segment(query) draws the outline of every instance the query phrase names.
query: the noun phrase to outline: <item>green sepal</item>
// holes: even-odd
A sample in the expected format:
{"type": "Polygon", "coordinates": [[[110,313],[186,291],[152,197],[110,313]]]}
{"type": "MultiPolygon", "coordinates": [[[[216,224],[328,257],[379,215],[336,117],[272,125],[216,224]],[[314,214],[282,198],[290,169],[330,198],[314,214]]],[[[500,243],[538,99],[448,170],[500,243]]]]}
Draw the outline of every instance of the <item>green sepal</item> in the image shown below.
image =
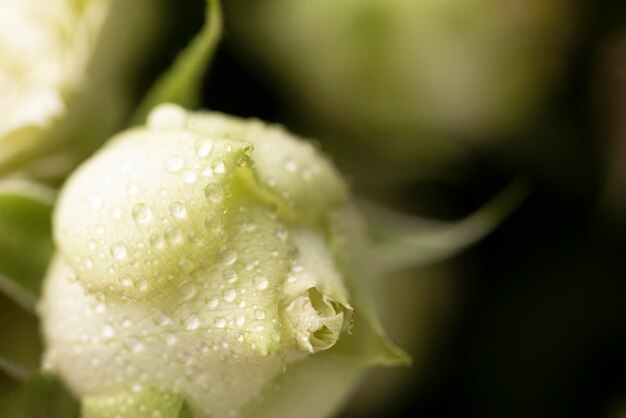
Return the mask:
{"type": "Polygon", "coordinates": [[[0,416],[4,418],[78,418],[79,410],[78,402],[74,398],[60,382],[56,377],[40,372],[32,376],[18,389],[7,396],[0,401],[0,416]]]}
{"type": "Polygon", "coordinates": [[[160,418],[192,418],[192,414],[184,400],[183,396],[178,394],[168,392],[164,392],[149,388],[142,388],[136,392],[132,391],[125,391],[116,393],[112,395],[88,396],[82,398],[82,418],[152,418],[156,416],[160,418]]]}
{"type": "Polygon", "coordinates": [[[406,268],[420,266],[444,260],[452,257],[465,250],[488,235],[507,219],[525,200],[530,192],[530,186],[526,181],[518,180],[513,182],[486,204],[464,219],[454,222],[445,222],[425,221],[420,219],[403,217],[388,212],[381,214],[381,210],[376,209],[370,218],[374,222],[370,222],[371,232],[377,247],[376,254],[379,260],[377,264],[383,272],[388,272],[406,268]]]}
{"type": "Polygon", "coordinates": [[[222,21],[221,8],[219,0],[207,0],[205,24],[193,40],[181,53],[172,65],[156,82],[151,88],[136,111],[132,119],[135,124],[143,123],[151,110],[157,105],[168,102],[175,103],[188,108],[193,108],[198,106],[201,83],[215,51],[222,32],[222,21]]]}
{"type": "Polygon", "coordinates": [[[51,235],[51,215],[54,199],[54,194],[52,190],[36,184],[22,181],[2,181],[0,185],[0,290],[8,295],[23,307],[32,310],[40,293],[41,282],[44,276],[48,263],[53,252],[53,245],[51,235]]]}

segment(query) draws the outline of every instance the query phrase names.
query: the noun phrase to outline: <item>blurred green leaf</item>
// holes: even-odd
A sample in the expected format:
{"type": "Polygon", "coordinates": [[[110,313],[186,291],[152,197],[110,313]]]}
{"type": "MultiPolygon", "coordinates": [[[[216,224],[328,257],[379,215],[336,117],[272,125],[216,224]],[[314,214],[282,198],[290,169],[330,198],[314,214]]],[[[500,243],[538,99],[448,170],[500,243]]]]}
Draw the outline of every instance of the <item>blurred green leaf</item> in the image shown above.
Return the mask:
{"type": "Polygon", "coordinates": [[[37,373],[26,381],[18,390],[12,393],[0,401],[0,416],[4,418],[74,418],[78,417],[79,411],[79,407],[78,403],[57,378],[43,373],[37,373]]]}
{"type": "Polygon", "coordinates": [[[93,396],[88,396],[83,398],[82,405],[83,418],[106,418],[110,417],[127,418],[150,418],[156,416],[163,418],[192,418],[191,412],[187,406],[182,395],[158,391],[150,388],[145,388],[135,393],[130,391],[121,392],[113,395],[93,396]]]}
{"type": "Polygon", "coordinates": [[[33,312],[25,310],[9,297],[0,293],[0,335],[8,337],[2,339],[0,345],[0,372],[6,376],[5,381],[21,382],[25,380],[39,368],[41,353],[41,343],[37,317],[33,312]]]}
{"type": "Polygon", "coordinates": [[[54,193],[51,189],[32,183],[20,181],[2,181],[0,185],[0,290],[12,298],[23,307],[32,311],[40,292],[40,286],[50,258],[53,252],[53,245],[51,235],[51,215],[54,199],[54,193]]]}
{"type": "Polygon", "coordinates": [[[207,68],[210,63],[221,35],[222,25],[221,9],[219,0],[207,0],[205,24],[200,32],[189,45],[185,48],[172,65],[157,81],[152,87],[136,111],[133,118],[134,123],[142,123],[152,108],[161,103],[172,102],[188,108],[192,108],[198,106],[201,83],[207,68]]]}
{"type": "Polygon", "coordinates": [[[530,186],[526,181],[518,180],[513,182],[486,204],[468,217],[456,222],[439,222],[406,217],[378,208],[373,209],[371,205],[365,211],[369,216],[372,235],[378,247],[376,252],[380,258],[379,264],[384,271],[390,271],[432,263],[452,257],[466,249],[488,235],[510,216],[522,203],[530,193],[530,186]]]}

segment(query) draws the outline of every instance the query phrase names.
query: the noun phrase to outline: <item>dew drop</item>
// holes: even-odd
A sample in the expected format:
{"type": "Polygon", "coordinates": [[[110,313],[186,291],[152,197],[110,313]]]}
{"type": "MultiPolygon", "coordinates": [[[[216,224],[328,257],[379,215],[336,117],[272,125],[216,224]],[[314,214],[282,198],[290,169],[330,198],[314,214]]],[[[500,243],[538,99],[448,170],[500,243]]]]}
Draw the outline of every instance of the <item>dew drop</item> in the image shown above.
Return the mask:
{"type": "Polygon", "coordinates": [[[135,337],[131,336],[124,338],[123,343],[126,348],[133,352],[139,352],[143,350],[144,346],[140,340],[135,337]]]}
{"type": "Polygon", "coordinates": [[[201,158],[206,158],[211,152],[213,148],[213,141],[212,141],[208,139],[199,139],[196,143],[196,151],[197,155],[201,158]]]}
{"type": "Polygon", "coordinates": [[[196,181],[197,177],[196,173],[194,171],[190,170],[185,170],[182,174],[182,178],[184,182],[188,184],[192,184],[196,181]]]}
{"type": "Polygon", "coordinates": [[[158,312],[155,312],[152,318],[153,322],[156,326],[163,326],[171,324],[171,320],[170,319],[166,314],[161,311],[156,311],[158,312]]]}
{"type": "Polygon", "coordinates": [[[230,284],[231,284],[237,281],[238,277],[237,273],[235,270],[231,269],[228,269],[223,272],[223,276],[226,281],[230,284]]]}
{"type": "Polygon", "coordinates": [[[88,269],[92,269],[93,267],[93,261],[90,257],[86,257],[84,261],[85,267],[88,269]]]}
{"type": "Polygon", "coordinates": [[[256,310],[254,313],[254,317],[258,320],[261,320],[265,317],[265,313],[261,310],[256,310]]]}
{"type": "Polygon", "coordinates": [[[149,239],[150,245],[154,248],[158,249],[162,249],[164,246],[164,240],[162,236],[158,234],[152,234],[149,239]]]}
{"type": "Polygon", "coordinates": [[[138,279],[136,283],[137,288],[142,291],[146,291],[148,287],[148,281],[143,277],[142,277],[138,279]]]}
{"type": "Polygon", "coordinates": [[[208,230],[213,232],[217,232],[221,230],[222,223],[220,218],[217,216],[212,215],[208,215],[205,221],[205,226],[208,230]]]}
{"type": "Polygon", "coordinates": [[[219,302],[219,299],[215,296],[213,296],[209,298],[207,302],[207,306],[212,309],[216,308],[218,306],[219,302]]]}
{"type": "Polygon", "coordinates": [[[172,345],[176,344],[177,340],[176,336],[174,334],[170,333],[165,333],[164,336],[165,341],[168,346],[172,346],[172,345]]]}
{"type": "Polygon", "coordinates": [[[91,209],[95,211],[100,209],[102,205],[103,201],[102,197],[98,195],[93,195],[88,198],[88,202],[91,209]]]}
{"type": "Polygon", "coordinates": [[[109,324],[105,324],[102,329],[102,335],[103,337],[108,339],[113,337],[115,333],[115,331],[113,327],[109,324]]]}
{"type": "Polygon", "coordinates": [[[214,324],[216,328],[221,329],[225,328],[226,324],[225,318],[219,317],[215,319],[214,324]]]}
{"type": "Polygon", "coordinates": [[[173,243],[180,242],[182,241],[182,233],[180,229],[175,226],[170,225],[166,228],[164,232],[165,238],[169,241],[173,243]]]}
{"type": "Polygon", "coordinates": [[[261,290],[266,289],[268,285],[268,278],[262,275],[255,275],[253,279],[253,284],[256,289],[261,290]]]}
{"type": "Polygon", "coordinates": [[[171,173],[175,173],[179,171],[184,167],[185,161],[182,157],[176,155],[168,157],[165,161],[165,165],[164,163],[165,170],[171,173]]]}
{"type": "Polygon", "coordinates": [[[182,219],[186,218],[187,214],[187,212],[186,208],[182,203],[178,202],[172,202],[170,206],[170,212],[173,217],[178,219],[182,219]]]}
{"type": "Polygon", "coordinates": [[[286,227],[282,225],[279,225],[275,230],[275,235],[279,240],[284,241],[288,238],[288,231],[286,227]]]}
{"type": "Polygon", "coordinates": [[[220,262],[227,266],[231,266],[232,265],[236,262],[237,258],[237,253],[234,251],[226,247],[223,247],[220,251],[218,255],[220,262]]]}
{"type": "Polygon", "coordinates": [[[112,207],[110,211],[111,215],[112,218],[116,220],[121,218],[122,212],[120,208],[118,207],[112,207]]]}
{"type": "Polygon", "coordinates": [[[124,275],[119,278],[119,280],[120,284],[124,287],[130,287],[132,284],[133,283],[131,278],[129,276],[125,275],[124,275]]]}
{"type": "Polygon", "coordinates": [[[292,160],[286,160],[283,162],[283,166],[286,171],[290,173],[294,173],[297,169],[298,168],[297,163],[292,160]]]}
{"type": "Polygon", "coordinates": [[[187,116],[184,110],[179,106],[172,104],[163,104],[151,111],[148,117],[147,125],[152,128],[156,128],[175,129],[184,127],[187,120],[187,116]]]}
{"type": "Polygon", "coordinates": [[[239,326],[243,326],[245,324],[246,320],[244,315],[238,315],[236,319],[236,325],[239,326]]]}
{"type": "Polygon", "coordinates": [[[195,284],[191,281],[185,281],[179,285],[179,291],[182,297],[185,301],[191,300],[195,296],[197,292],[197,288],[195,284]]]}
{"type": "Polygon", "coordinates": [[[122,260],[126,258],[128,254],[127,251],[126,247],[123,243],[119,242],[115,242],[117,243],[112,244],[110,248],[110,252],[113,257],[117,260],[122,260]]]}
{"type": "Polygon", "coordinates": [[[149,206],[143,203],[137,203],[132,209],[131,213],[134,220],[140,223],[145,223],[149,222],[152,218],[152,212],[149,206]]]}
{"type": "Polygon", "coordinates": [[[198,329],[200,325],[200,321],[197,314],[190,314],[182,320],[182,324],[186,330],[190,331],[198,329]]]}
{"type": "Polygon", "coordinates": [[[255,224],[251,222],[243,222],[241,226],[242,231],[245,232],[253,232],[256,228],[256,224],[255,224]]]}
{"type": "Polygon", "coordinates": [[[178,267],[183,273],[188,274],[192,272],[195,266],[193,262],[189,259],[184,257],[180,259],[178,263],[178,267]]]}
{"type": "Polygon", "coordinates": [[[224,301],[229,302],[229,303],[234,301],[235,300],[237,296],[237,292],[233,289],[229,289],[224,292],[223,297],[224,301]]]}
{"type": "Polygon", "coordinates": [[[216,184],[208,184],[205,189],[205,195],[208,200],[213,203],[219,203],[223,201],[224,197],[224,190],[220,185],[216,184]]]}
{"type": "Polygon", "coordinates": [[[211,167],[212,167],[213,172],[217,173],[218,174],[223,174],[225,171],[225,165],[223,161],[218,159],[213,162],[211,167]]]}

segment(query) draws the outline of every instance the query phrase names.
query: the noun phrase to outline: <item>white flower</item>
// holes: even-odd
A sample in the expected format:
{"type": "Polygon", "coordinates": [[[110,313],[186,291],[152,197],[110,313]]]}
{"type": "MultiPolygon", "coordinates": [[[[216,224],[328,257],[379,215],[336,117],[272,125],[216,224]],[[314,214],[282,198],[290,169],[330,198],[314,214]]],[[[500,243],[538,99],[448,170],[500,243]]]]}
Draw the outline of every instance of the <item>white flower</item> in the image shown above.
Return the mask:
{"type": "Polygon", "coordinates": [[[59,253],[49,272],[40,309],[47,348],[45,365],[60,375],[91,412],[145,391],[183,394],[196,417],[323,417],[333,412],[349,392],[366,366],[405,360],[385,339],[363,298],[369,275],[367,239],[357,213],[352,209],[345,184],[331,164],[313,146],[276,127],[214,113],[189,113],[176,106],[164,104],[151,113],[147,126],[122,133],[75,172],[64,187],[56,210],[54,233],[59,253]]]}
{"type": "MultiPolygon", "coordinates": [[[[129,57],[137,55],[135,49],[150,33],[147,29],[154,17],[147,7],[149,0],[140,0],[126,5],[120,0],[0,0],[0,116],[0,175],[25,169],[25,164],[33,159],[60,152],[63,145],[72,141],[79,142],[68,154],[76,153],[83,148],[90,150],[94,147],[76,137],[89,136],[95,142],[102,141],[101,135],[109,135],[123,113],[126,105],[120,94],[120,79],[129,78],[128,74],[120,75],[120,71],[127,71],[136,60],[129,57]],[[130,23],[139,9],[145,11],[141,24],[130,23]],[[135,31],[147,32],[130,36],[135,31]],[[125,38],[121,43],[115,36],[125,38]]],[[[67,170],[64,165],[76,164],[60,159],[56,165],[64,168],[46,167],[45,170],[67,170]]]]}

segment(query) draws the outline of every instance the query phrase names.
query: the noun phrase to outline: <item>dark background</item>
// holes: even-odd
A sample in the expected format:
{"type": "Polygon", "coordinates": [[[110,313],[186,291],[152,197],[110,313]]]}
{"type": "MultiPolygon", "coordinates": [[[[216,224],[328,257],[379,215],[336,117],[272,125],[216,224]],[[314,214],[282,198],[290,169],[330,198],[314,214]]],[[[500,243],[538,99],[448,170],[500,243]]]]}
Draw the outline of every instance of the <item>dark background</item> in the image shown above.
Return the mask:
{"type": "MultiPolygon", "coordinates": [[[[388,416],[516,418],[565,417],[618,417],[620,409],[626,410],[626,212],[601,205],[606,169],[607,118],[612,101],[603,93],[616,91],[598,67],[598,56],[607,37],[626,22],[623,3],[605,1],[590,2],[559,89],[542,114],[516,134],[520,148],[506,146],[475,150],[465,177],[453,184],[410,179],[384,187],[351,180],[356,193],[402,211],[446,219],[454,219],[473,211],[512,179],[521,176],[532,180],[533,192],[521,207],[493,234],[454,260],[434,268],[450,269],[444,280],[447,290],[445,314],[436,321],[437,331],[418,344],[417,367],[402,372],[407,377],[377,403],[367,403],[368,408],[349,407],[342,417],[388,416]]],[[[289,108],[266,77],[241,58],[226,32],[205,85],[203,106],[216,110],[283,123],[297,133],[308,134],[289,118],[289,108]]],[[[408,273],[418,282],[430,273],[419,270],[408,273]]]]}

